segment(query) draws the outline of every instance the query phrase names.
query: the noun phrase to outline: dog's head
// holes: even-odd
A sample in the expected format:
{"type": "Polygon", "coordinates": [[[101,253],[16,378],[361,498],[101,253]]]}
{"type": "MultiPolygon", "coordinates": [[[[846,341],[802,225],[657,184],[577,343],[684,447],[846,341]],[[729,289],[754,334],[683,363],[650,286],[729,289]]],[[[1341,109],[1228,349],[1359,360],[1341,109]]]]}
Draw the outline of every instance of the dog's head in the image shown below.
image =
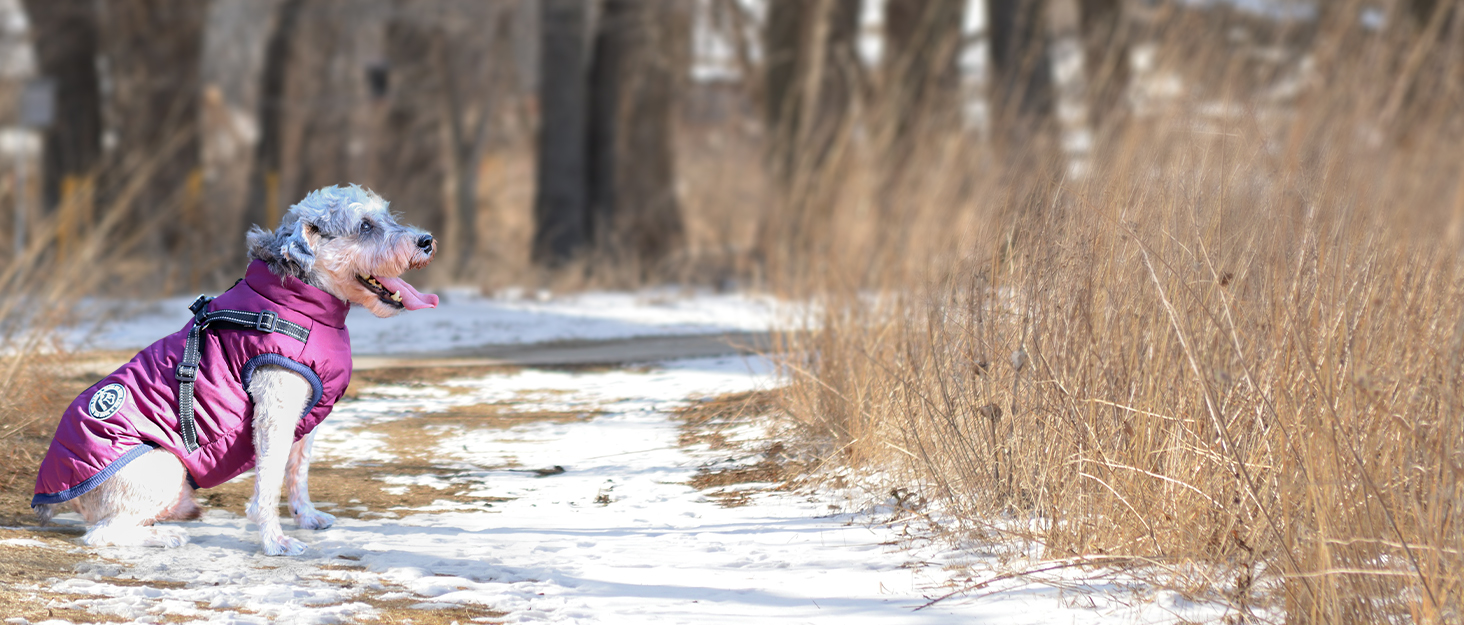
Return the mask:
{"type": "Polygon", "coordinates": [[[388,209],[388,203],[373,192],[352,184],[348,187],[327,187],[311,192],[299,203],[291,207],[277,230],[271,232],[256,226],[248,233],[249,256],[266,262],[274,275],[294,277],[344,300],[362,305],[378,317],[390,317],[402,311],[436,307],[437,295],[421,293],[399,277],[406,270],[424,267],[433,259],[437,244],[430,234],[414,227],[399,224],[388,209]]]}

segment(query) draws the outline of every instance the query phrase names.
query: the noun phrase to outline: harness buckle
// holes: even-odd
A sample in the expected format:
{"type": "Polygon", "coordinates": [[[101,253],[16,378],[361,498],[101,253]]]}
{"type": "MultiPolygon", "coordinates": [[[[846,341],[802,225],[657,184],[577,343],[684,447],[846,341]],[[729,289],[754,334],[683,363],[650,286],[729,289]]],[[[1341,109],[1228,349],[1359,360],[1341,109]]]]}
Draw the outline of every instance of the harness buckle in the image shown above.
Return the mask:
{"type": "Polygon", "coordinates": [[[190,311],[197,315],[201,314],[206,308],[213,298],[206,295],[200,294],[189,307],[190,311]]]}
{"type": "Polygon", "coordinates": [[[175,378],[181,382],[194,382],[196,381],[199,368],[197,364],[182,363],[178,367],[175,373],[175,378]]]}
{"type": "Polygon", "coordinates": [[[277,322],[279,318],[276,312],[268,310],[263,310],[258,313],[258,317],[254,327],[261,332],[272,333],[276,331],[277,322]]]}

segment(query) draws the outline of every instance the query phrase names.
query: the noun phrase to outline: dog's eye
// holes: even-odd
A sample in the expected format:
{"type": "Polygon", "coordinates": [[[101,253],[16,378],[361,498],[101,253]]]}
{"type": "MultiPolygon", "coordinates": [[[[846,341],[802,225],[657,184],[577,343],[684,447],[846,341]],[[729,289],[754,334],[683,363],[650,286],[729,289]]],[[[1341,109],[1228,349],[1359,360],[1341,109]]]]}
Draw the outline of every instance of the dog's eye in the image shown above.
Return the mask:
{"type": "Polygon", "coordinates": [[[369,233],[373,230],[373,225],[368,221],[363,221],[360,226],[360,233],[365,234],[369,233]]]}

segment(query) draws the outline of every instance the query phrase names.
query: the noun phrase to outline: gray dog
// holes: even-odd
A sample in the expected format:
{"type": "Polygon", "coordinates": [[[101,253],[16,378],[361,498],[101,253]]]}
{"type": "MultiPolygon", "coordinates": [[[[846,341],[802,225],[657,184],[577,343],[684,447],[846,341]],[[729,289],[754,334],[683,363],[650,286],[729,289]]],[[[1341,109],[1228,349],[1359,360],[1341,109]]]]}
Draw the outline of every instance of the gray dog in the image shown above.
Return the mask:
{"type": "Polygon", "coordinates": [[[194,319],[177,333],[164,337],[78,397],[65,412],[39,473],[33,505],[44,523],[62,502],[70,502],[91,527],[84,537],[86,545],[180,546],[188,540],[182,528],[154,526],[157,521],[197,518],[200,511],[192,496],[195,489],[219,485],[255,466],[255,491],[246,512],[257,525],[266,554],[301,554],[306,545],[283,534],[277,513],[282,485],[298,526],[313,529],[330,527],[335,518],[313,507],[306,485],[314,427],[328,414],[349,383],[352,354],[343,319],[352,302],[380,317],[436,306],[437,296],[420,293],[399,277],[405,270],[427,266],[437,248],[432,235],[397,223],[382,198],[355,185],[316,190],[289,211],[279,228],[272,232],[256,227],[247,235],[251,264],[244,278],[218,298],[201,297],[193,304],[194,319]]]}

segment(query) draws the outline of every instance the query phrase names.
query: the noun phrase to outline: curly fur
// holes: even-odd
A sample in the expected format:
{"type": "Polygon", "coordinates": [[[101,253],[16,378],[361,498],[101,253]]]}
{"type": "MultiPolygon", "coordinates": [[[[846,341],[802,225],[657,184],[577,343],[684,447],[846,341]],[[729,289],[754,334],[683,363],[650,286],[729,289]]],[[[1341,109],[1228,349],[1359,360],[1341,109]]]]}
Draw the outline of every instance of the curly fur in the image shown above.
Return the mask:
{"type": "Polygon", "coordinates": [[[359,303],[381,318],[401,312],[381,302],[355,280],[360,274],[395,277],[407,270],[424,267],[435,256],[436,243],[425,231],[398,223],[396,215],[389,210],[389,203],[371,191],[354,185],[343,187],[328,187],[311,192],[300,202],[292,206],[277,229],[271,232],[256,226],[247,234],[249,257],[265,261],[274,275],[294,277],[345,300],[359,303]]]}
{"type": "MultiPolygon", "coordinates": [[[[392,306],[364,286],[358,276],[393,279],[407,269],[425,267],[436,253],[436,243],[426,231],[399,224],[383,198],[357,185],[318,189],[293,206],[274,232],[255,226],[247,235],[250,258],[262,260],[276,276],[297,278],[341,299],[361,305],[382,318],[401,313],[402,306],[392,306]]],[[[264,365],[256,371],[247,390],[254,402],[253,443],[257,454],[255,492],[245,512],[258,527],[264,551],[270,555],[296,555],[304,551],[306,544],[283,533],[278,510],[282,486],[287,488],[290,510],[298,526],[306,530],[330,527],[335,517],[317,510],[309,499],[307,480],[313,435],[293,442],[295,426],[312,396],[311,386],[302,375],[281,367],[264,365]]],[[[196,518],[200,512],[182,464],[169,451],[155,450],[140,456],[98,487],[70,502],[91,526],[82,541],[89,545],[180,546],[188,540],[182,528],[154,526],[154,522],[196,518]]],[[[36,511],[43,524],[53,516],[56,506],[40,505],[36,511]]]]}

